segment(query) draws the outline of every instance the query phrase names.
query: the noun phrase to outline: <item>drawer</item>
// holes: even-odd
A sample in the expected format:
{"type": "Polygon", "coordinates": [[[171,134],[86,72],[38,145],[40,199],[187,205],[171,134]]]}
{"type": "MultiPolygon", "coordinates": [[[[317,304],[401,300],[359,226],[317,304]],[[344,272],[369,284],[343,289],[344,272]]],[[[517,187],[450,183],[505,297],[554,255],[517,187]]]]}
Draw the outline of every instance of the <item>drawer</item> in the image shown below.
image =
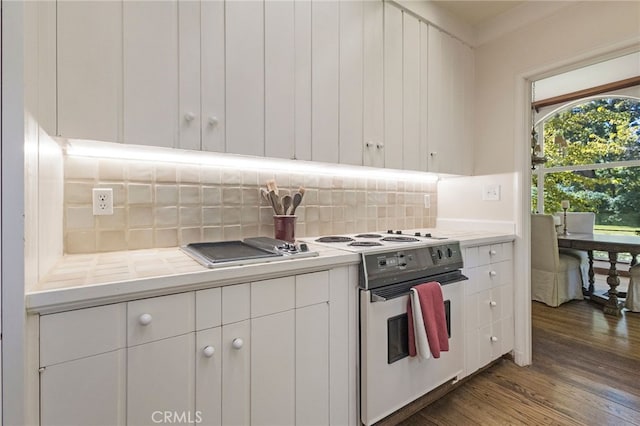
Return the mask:
{"type": "Polygon", "coordinates": [[[195,305],[193,292],[183,293],[128,302],[127,315],[128,346],[137,345],[187,333],[195,330],[195,305]]]}
{"type": "Polygon", "coordinates": [[[228,324],[250,319],[250,306],[251,288],[249,283],[241,284],[222,287],[222,324],[228,324]]]}
{"type": "Polygon", "coordinates": [[[251,318],[267,315],[292,309],[295,307],[295,276],[286,277],[255,282],[251,282],[251,318]]]}
{"type": "Polygon", "coordinates": [[[40,366],[46,366],[115,350],[126,347],[126,304],[121,303],[40,316],[40,366]]]}
{"type": "Polygon", "coordinates": [[[222,323],[222,288],[218,287],[195,292],[196,316],[196,330],[201,330],[220,326],[222,323]]]}
{"type": "Polygon", "coordinates": [[[329,271],[321,271],[321,272],[299,275],[295,277],[295,304],[296,308],[329,301],[329,271]]]}

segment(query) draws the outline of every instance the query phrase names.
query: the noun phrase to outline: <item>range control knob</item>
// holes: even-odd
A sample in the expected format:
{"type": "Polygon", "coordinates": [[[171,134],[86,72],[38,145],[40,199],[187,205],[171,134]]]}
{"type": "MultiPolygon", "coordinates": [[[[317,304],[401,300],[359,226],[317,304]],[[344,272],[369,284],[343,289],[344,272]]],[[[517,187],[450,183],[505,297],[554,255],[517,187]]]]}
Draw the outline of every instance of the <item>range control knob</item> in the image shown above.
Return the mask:
{"type": "Polygon", "coordinates": [[[397,234],[400,235],[402,234],[402,231],[400,230],[398,230],[394,232],[397,234]]]}
{"type": "Polygon", "coordinates": [[[388,231],[387,229],[387,234],[392,234],[395,232],[393,230],[389,229],[388,231]]]}
{"type": "Polygon", "coordinates": [[[416,232],[413,234],[417,237],[420,237],[421,235],[421,233],[420,232],[416,232]]]}
{"type": "Polygon", "coordinates": [[[424,236],[425,237],[429,238],[433,236],[432,235],[431,233],[425,233],[424,236]]]}
{"type": "Polygon", "coordinates": [[[300,251],[303,252],[307,252],[309,249],[307,244],[305,243],[300,243],[299,248],[300,251]]]}

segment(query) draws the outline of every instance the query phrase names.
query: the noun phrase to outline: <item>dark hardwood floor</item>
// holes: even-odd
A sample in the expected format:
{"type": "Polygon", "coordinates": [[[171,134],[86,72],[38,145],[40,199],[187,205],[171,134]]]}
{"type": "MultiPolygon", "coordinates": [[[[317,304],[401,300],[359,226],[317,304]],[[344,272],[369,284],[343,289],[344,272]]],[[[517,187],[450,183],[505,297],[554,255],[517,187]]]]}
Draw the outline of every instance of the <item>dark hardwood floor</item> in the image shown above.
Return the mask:
{"type": "Polygon", "coordinates": [[[600,307],[587,301],[572,301],[556,309],[537,302],[532,302],[533,365],[523,368],[508,360],[502,359],[445,396],[398,424],[405,426],[432,425],[640,425],[640,314],[625,311],[621,318],[605,316],[600,307]]]}

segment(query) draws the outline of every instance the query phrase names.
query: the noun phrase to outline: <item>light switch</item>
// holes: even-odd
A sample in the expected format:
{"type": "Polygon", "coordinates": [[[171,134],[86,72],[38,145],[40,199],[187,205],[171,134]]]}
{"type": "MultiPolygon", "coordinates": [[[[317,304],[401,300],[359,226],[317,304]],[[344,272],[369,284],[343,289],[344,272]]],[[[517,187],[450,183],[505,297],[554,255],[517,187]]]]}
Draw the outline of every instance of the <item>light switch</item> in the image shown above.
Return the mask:
{"type": "Polygon", "coordinates": [[[484,185],[483,188],[482,199],[486,201],[499,201],[500,199],[500,185],[498,184],[487,184],[489,185],[484,185]]]}

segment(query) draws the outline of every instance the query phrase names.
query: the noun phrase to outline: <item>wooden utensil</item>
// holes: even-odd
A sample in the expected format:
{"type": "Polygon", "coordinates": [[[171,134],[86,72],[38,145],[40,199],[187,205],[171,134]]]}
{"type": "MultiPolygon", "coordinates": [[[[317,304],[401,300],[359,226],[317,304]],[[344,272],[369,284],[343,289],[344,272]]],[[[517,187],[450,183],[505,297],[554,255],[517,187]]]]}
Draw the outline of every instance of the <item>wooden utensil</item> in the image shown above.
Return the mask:
{"type": "Polygon", "coordinates": [[[292,204],[292,197],[289,195],[284,195],[286,196],[282,197],[283,210],[283,214],[287,215],[288,214],[287,212],[289,208],[292,204]]]}
{"type": "Polygon", "coordinates": [[[281,215],[282,213],[280,200],[278,196],[275,192],[275,191],[271,190],[269,193],[272,206],[276,215],[281,215]]]}
{"type": "Polygon", "coordinates": [[[297,208],[300,204],[302,200],[305,191],[306,190],[302,187],[301,186],[296,194],[294,194],[293,200],[293,204],[292,209],[290,215],[294,215],[297,208]]]}

